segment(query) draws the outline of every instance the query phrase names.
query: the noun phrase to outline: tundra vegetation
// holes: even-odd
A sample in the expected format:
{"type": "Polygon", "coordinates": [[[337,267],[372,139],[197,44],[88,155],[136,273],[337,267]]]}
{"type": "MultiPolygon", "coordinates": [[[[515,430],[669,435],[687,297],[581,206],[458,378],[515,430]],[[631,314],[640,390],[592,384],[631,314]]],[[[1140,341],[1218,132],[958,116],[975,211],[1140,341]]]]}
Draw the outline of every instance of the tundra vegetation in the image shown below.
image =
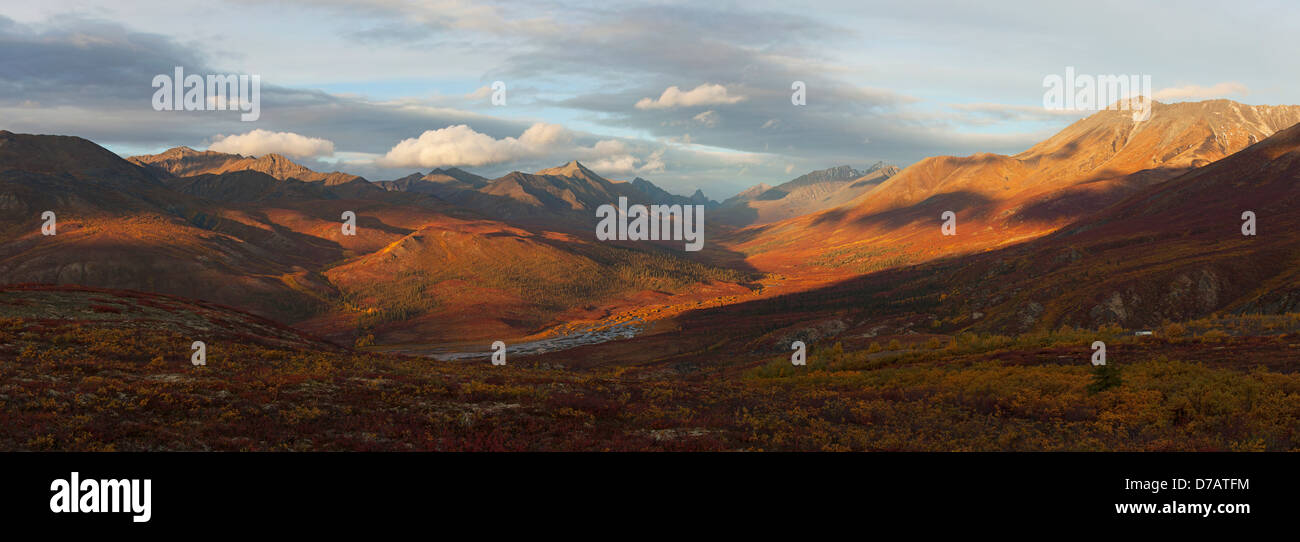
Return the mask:
{"type": "Polygon", "coordinates": [[[837,343],[810,345],[807,366],[792,367],[788,353],[753,359],[716,351],[693,372],[662,365],[572,368],[513,359],[508,366],[492,366],[488,361],[452,362],[361,352],[328,344],[239,311],[165,296],[64,287],[9,288],[0,296],[0,450],[1118,450],[1295,450],[1300,447],[1300,315],[1223,316],[1164,326],[1145,338],[1114,326],[1013,336],[969,334],[848,349],[837,343]],[[1097,390],[1087,344],[1096,339],[1107,341],[1110,365],[1123,372],[1119,382],[1097,390]],[[198,334],[208,343],[207,366],[191,366],[188,347],[198,334]]]}

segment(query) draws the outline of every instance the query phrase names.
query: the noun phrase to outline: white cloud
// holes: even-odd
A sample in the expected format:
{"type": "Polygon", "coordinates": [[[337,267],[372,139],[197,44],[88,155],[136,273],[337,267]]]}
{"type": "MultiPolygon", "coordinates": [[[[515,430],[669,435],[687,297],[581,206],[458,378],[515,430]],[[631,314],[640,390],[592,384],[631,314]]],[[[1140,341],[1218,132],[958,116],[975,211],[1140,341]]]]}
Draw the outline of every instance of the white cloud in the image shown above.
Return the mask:
{"type": "MultiPolygon", "coordinates": [[[[587,166],[596,171],[608,174],[624,174],[633,173],[644,174],[664,171],[665,165],[663,157],[665,150],[660,149],[653,152],[646,158],[641,158],[629,153],[607,156],[587,163],[587,166]]],[[[596,147],[601,146],[597,143],[596,147]]]]}
{"type": "Polygon", "coordinates": [[[573,137],[564,127],[554,124],[536,123],[524,131],[518,138],[510,137],[499,139],[475,131],[468,126],[462,124],[425,132],[417,138],[409,138],[398,143],[383,157],[376,161],[378,165],[386,167],[421,167],[426,168],[456,166],[474,167],[507,162],[544,155],[570,143],[573,137]]]}
{"type": "Polygon", "coordinates": [[[216,135],[208,149],[213,151],[256,156],[275,153],[297,158],[332,156],[334,152],[334,142],[325,139],[309,137],[290,132],[273,132],[257,129],[244,134],[234,135],[216,135]]]}
{"type": "Polygon", "coordinates": [[[493,91],[491,87],[487,85],[480,87],[474,91],[464,95],[465,98],[471,101],[480,101],[487,100],[491,95],[493,91]]]}
{"type": "Polygon", "coordinates": [[[711,110],[695,115],[692,119],[705,126],[710,127],[716,126],[720,119],[720,117],[716,111],[711,110]]]}
{"type": "Polygon", "coordinates": [[[587,163],[587,166],[595,171],[602,172],[606,174],[621,174],[636,171],[640,163],[640,159],[634,156],[627,154],[605,158],[587,163]]]}
{"type": "Polygon", "coordinates": [[[936,115],[936,119],[977,126],[996,124],[1006,122],[1056,122],[1060,119],[1085,116],[1088,112],[1072,109],[1051,109],[1038,105],[1013,105],[983,102],[979,103],[949,104],[949,107],[959,112],[951,116],[936,115]]]}
{"type": "Polygon", "coordinates": [[[638,109],[661,109],[707,105],[735,104],[746,99],[745,96],[729,95],[727,89],[722,85],[705,83],[689,91],[682,92],[678,86],[671,86],[664,90],[659,99],[643,98],[634,105],[638,109]]]}
{"type": "Polygon", "coordinates": [[[617,140],[602,140],[593,145],[592,150],[596,156],[607,156],[627,153],[627,145],[621,141],[617,140]]]}
{"type": "Polygon", "coordinates": [[[665,167],[663,156],[666,150],[660,149],[651,154],[643,163],[639,170],[642,172],[659,172],[664,171],[665,167]]]}
{"type": "Polygon", "coordinates": [[[373,160],[374,165],[388,168],[475,167],[529,160],[551,160],[559,162],[578,159],[593,170],[608,174],[638,173],[664,170],[663,150],[656,151],[618,139],[597,140],[588,147],[578,143],[579,136],[558,124],[536,123],[529,127],[518,137],[496,138],[476,131],[466,125],[455,125],[425,132],[417,138],[406,139],[398,143],[383,156],[373,160]]]}
{"type": "Polygon", "coordinates": [[[1169,87],[1153,92],[1154,99],[1161,101],[1201,100],[1215,98],[1221,98],[1232,95],[1244,95],[1249,93],[1248,88],[1243,84],[1236,82],[1222,82],[1209,87],[1204,87],[1197,85],[1187,85],[1179,87],[1169,87]]]}

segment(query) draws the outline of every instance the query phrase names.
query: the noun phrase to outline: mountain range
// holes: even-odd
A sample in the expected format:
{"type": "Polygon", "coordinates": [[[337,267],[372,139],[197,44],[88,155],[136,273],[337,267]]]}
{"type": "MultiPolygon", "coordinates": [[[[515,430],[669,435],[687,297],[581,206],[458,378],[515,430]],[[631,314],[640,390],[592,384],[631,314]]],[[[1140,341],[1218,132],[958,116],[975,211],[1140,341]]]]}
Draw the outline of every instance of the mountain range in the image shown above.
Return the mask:
{"type": "Polygon", "coordinates": [[[1296,203],[1299,106],[1252,106],[1216,99],[1198,103],[1154,104],[1150,119],[1139,123],[1124,111],[1099,111],[1019,154],[930,157],[901,170],[880,162],[862,171],[846,165],[812,172],[774,186],[758,185],[721,203],[667,192],[645,179],[610,181],[576,161],[531,173],[515,172],[491,179],[452,167],[376,183],[342,172],[318,173],[278,155],[251,157],[178,147],[159,154],[124,159],[82,138],[0,133],[0,283],[55,283],[159,292],[234,306],[339,342],[390,345],[433,345],[498,338],[534,338],[633,319],[649,325],[641,337],[586,349],[685,353],[727,328],[729,342],[753,350],[808,326],[850,335],[882,325],[930,325],[933,329],[1026,332],[1063,326],[1149,326],[1222,312],[1300,311],[1294,227],[1287,211],[1296,203]],[[595,242],[591,227],[596,208],[622,197],[634,203],[705,204],[710,230],[708,249],[692,256],[670,245],[595,242]],[[37,219],[47,209],[58,216],[58,234],[42,236],[37,219]],[[1260,234],[1246,238],[1238,230],[1245,210],[1258,216],[1260,234]],[[357,213],[358,235],[343,235],[339,221],[344,210],[357,213]],[[956,235],[944,235],[940,227],[946,210],[955,214],[956,235]],[[670,328],[684,333],[681,343],[656,344],[670,328]],[[684,322],[698,324],[696,340],[684,322]]]}
{"type": "MultiPolygon", "coordinates": [[[[792,340],[865,349],[870,342],[892,337],[926,339],[976,333],[1032,337],[1065,336],[1073,330],[1156,330],[1168,340],[1176,340],[1182,323],[1233,315],[1244,318],[1300,312],[1300,221],[1292,210],[1300,203],[1300,124],[1271,133],[1267,124],[1235,127],[1237,150],[1213,161],[1201,162],[1201,157],[1234,151],[1233,147],[1206,146],[1204,141],[1171,172],[1137,172],[1117,177],[1108,174],[1101,182],[1126,187],[1119,196],[1105,192],[1080,204],[1087,211],[1058,228],[1015,243],[967,241],[982,250],[959,252],[951,248],[972,245],[944,245],[938,212],[912,222],[898,220],[892,225],[937,247],[925,261],[887,265],[843,279],[806,283],[777,295],[692,312],[677,317],[673,334],[651,335],[539,357],[538,363],[554,363],[562,357],[585,364],[642,364],[670,358],[676,363],[707,363],[716,351],[787,353],[792,340]],[[1242,234],[1246,211],[1254,214],[1259,230],[1253,235],[1242,234]]],[[[1248,105],[1215,103],[1200,107],[1165,109],[1164,114],[1219,108],[1248,110],[1248,105]]],[[[860,210],[856,207],[802,218],[812,225],[860,210]]],[[[1204,115],[1169,124],[1197,131],[1204,115]]],[[[789,266],[780,273],[816,273],[807,267],[789,266]]],[[[1073,128],[1095,126],[1097,119],[1086,119],[1073,128]]],[[[1294,114],[1289,108],[1267,108],[1275,113],[1294,114]]],[[[864,223],[844,220],[840,225],[850,228],[864,223]]],[[[923,173],[904,170],[896,179],[923,173]]],[[[927,206],[930,195],[916,200],[927,206]]],[[[997,224],[995,214],[984,223],[997,224]]],[[[953,162],[940,158],[930,164],[953,162]]]]}
{"type": "Polygon", "coordinates": [[[842,205],[777,222],[753,226],[728,239],[729,246],[745,255],[757,269],[836,268],[848,275],[1013,245],[1045,235],[1149,187],[1233,154],[1300,121],[1300,106],[1252,106],[1224,100],[1169,104],[1153,102],[1150,120],[1135,122],[1128,111],[1103,110],[1078,121],[1052,137],[1017,155],[978,154],[965,157],[942,156],[923,159],[842,205]],[[944,212],[956,214],[957,236],[935,236],[944,212]]]}
{"type": "Polygon", "coordinates": [[[748,274],[690,260],[674,249],[601,243],[572,233],[593,214],[586,209],[622,195],[648,200],[627,183],[607,181],[576,162],[535,174],[515,173],[487,182],[456,169],[405,180],[409,190],[395,193],[393,185],[378,185],[347,174],[319,174],[271,155],[257,159],[181,148],[126,160],[86,140],[74,137],[25,135],[5,132],[0,133],[0,205],[7,211],[0,225],[6,241],[0,248],[0,282],[74,284],[164,293],[232,305],[342,342],[377,336],[380,342],[435,342],[526,336],[575,318],[556,319],[567,310],[595,318],[606,316],[606,307],[644,294],[670,298],[703,281],[747,292],[748,274]],[[57,213],[57,235],[45,236],[29,225],[47,209],[57,213]],[[343,235],[340,225],[344,210],[357,214],[358,235],[343,235]],[[503,221],[520,215],[537,220],[528,230],[503,221]],[[423,184],[458,185],[452,194],[422,190],[423,184]],[[502,210],[496,219],[484,212],[502,210]]]}

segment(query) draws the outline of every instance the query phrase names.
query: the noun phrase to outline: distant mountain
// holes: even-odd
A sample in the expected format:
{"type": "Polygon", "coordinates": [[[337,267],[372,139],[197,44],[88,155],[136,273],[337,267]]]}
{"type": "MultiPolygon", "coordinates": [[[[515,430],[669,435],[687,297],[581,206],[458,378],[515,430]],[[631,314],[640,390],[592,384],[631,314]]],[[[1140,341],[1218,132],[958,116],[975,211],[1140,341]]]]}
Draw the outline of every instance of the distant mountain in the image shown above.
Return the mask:
{"type": "Polygon", "coordinates": [[[328,186],[364,181],[362,177],[339,172],[323,173],[314,171],[293,161],[282,155],[273,153],[257,157],[253,157],[209,151],[196,151],[188,147],[176,147],[159,154],[128,157],[129,162],[148,168],[161,176],[184,177],[206,174],[217,174],[235,171],[257,171],[281,180],[294,179],[309,182],[320,182],[328,186]]]}
{"type": "Polygon", "coordinates": [[[632,187],[653,200],[657,202],[667,202],[679,198],[684,200],[689,199],[669,193],[651,182],[640,177],[635,177],[630,183],[632,187]]]}
{"type": "Polygon", "coordinates": [[[424,174],[419,172],[415,172],[407,176],[392,180],[384,181],[377,181],[374,183],[388,191],[409,192],[417,192],[421,190],[424,174]]]}
{"type": "Polygon", "coordinates": [[[449,184],[467,186],[475,189],[485,187],[488,183],[490,179],[452,167],[445,169],[436,168],[422,178],[423,181],[444,184],[449,184]]]}
{"type": "Polygon", "coordinates": [[[759,183],[723,201],[721,205],[724,207],[736,206],[755,199],[761,194],[771,189],[773,187],[765,183],[759,183]]]}
{"type": "Polygon", "coordinates": [[[280,180],[260,171],[244,170],[217,174],[204,174],[171,180],[168,184],[179,192],[218,202],[249,202],[289,198],[301,200],[326,199],[336,199],[341,196],[319,183],[310,183],[291,178],[287,180],[280,180]]]}
{"type": "Polygon", "coordinates": [[[584,225],[595,220],[595,209],[601,205],[617,202],[618,197],[629,194],[620,187],[589,170],[575,160],[563,166],[541,170],[534,174],[514,172],[493,180],[478,190],[461,192],[462,197],[451,197],[450,201],[466,205],[488,216],[509,220],[552,220],[576,222],[584,225]]]}
{"type": "Polygon", "coordinates": [[[715,214],[724,222],[735,225],[763,224],[809,214],[844,204],[864,194],[899,171],[897,167],[879,162],[861,172],[847,165],[810,172],[774,187],[763,184],[753,187],[723,202],[721,211],[715,214]]]}
{"type": "Polygon", "coordinates": [[[127,161],[149,170],[162,178],[171,177],[182,177],[201,174],[227,171],[224,167],[228,163],[245,158],[237,155],[209,151],[197,151],[189,147],[182,146],[169,149],[161,153],[153,155],[144,155],[128,157],[127,161]]]}
{"type": "Polygon", "coordinates": [[[555,227],[588,228],[595,219],[595,209],[601,205],[618,203],[618,197],[627,197],[630,203],[653,204],[697,204],[712,208],[718,205],[698,190],[689,197],[669,193],[648,180],[638,177],[629,182],[612,181],[601,176],[577,161],[572,161],[560,166],[543,169],[534,173],[512,172],[496,179],[489,179],[454,168],[436,169],[427,175],[416,173],[396,180],[374,183],[387,190],[431,194],[457,205],[495,219],[529,223],[540,223],[555,227]]]}
{"type": "Polygon", "coordinates": [[[561,166],[543,169],[535,172],[536,175],[557,176],[578,179],[593,183],[598,183],[606,180],[580,163],[579,161],[573,160],[561,166]]]}
{"type": "Polygon", "coordinates": [[[464,171],[456,168],[435,169],[426,175],[418,172],[399,179],[388,181],[381,181],[373,183],[386,190],[400,192],[412,192],[439,195],[461,190],[475,190],[485,186],[490,182],[487,178],[464,171]]]}

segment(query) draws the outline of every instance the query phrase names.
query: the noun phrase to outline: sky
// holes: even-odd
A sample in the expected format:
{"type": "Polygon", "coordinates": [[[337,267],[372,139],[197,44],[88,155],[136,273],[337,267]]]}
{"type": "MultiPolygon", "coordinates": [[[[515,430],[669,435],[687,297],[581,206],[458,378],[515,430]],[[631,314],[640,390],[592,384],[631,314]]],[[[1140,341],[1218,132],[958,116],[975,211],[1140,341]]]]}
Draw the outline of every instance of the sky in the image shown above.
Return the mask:
{"type": "Polygon", "coordinates": [[[719,201],[757,183],[777,184],[809,171],[845,164],[860,168],[879,161],[905,166],[929,156],[1020,152],[1088,113],[1044,109],[1044,77],[1066,73],[1150,75],[1154,97],[1165,102],[1226,98],[1250,104],[1300,104],[1294,52],[1300,49],[1300,11],[1287,1],[1165,3],[1103,0],[1085,3],[1030,1],[659,2],[322,0],[136,1],[44,0],[0,5],[0,130],[82,136],[125,156],[185,146],[251,155],[280,152],[316,170],[341,170],[382,181],[441,167],[459,167],[488,177],[555,166],[575,159],[610,179],[646,178],[675,193],[688,194],[698,188],[719,201]],[[178,65],[188,74],[257,74],[261,81],[260,117],[249,123],[233,111],[155,111],[154,76],[172,73],[178,65]],[[805,104],[792,104],[794,82],[803,82],[805,104]],[[495,82],[504,84],[504,104],[491,100],[495,82]]]}

